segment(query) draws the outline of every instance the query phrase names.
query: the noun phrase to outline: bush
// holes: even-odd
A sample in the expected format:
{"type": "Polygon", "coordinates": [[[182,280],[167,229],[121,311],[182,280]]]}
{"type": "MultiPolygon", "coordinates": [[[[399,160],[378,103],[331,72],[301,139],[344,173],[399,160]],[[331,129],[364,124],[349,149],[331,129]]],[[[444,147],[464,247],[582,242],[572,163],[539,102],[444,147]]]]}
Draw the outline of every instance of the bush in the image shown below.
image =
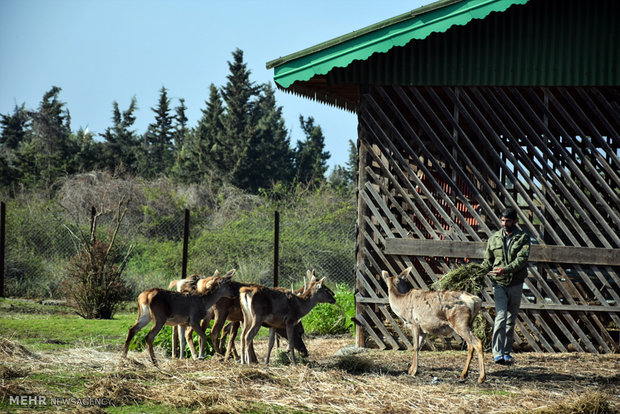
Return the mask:
{"type": "Polygon", "coordinates": [[[120,303],[128,298],[129,290],[121,277],[125,258],[118,247],[95,239],[91,244],[85,244],[75,257],[71,259],[67,269],[67,277],[64,283],[64,289],[68,297],[72,299],[79,315],[87,319],[111,319],[120,303]]]}
{"type": "Polygon", "coordinates": [[[354,293],[348,289],[345,284],[337,285],[335,293],[336,303],[332,304],[321,303],[314,307],[312,311],[302,319],[306,333],[311,334],[329,334],[333,335],[350,333],[354,333],[354,325],[351,319],[355,314],[355,310],[354,293]]]}

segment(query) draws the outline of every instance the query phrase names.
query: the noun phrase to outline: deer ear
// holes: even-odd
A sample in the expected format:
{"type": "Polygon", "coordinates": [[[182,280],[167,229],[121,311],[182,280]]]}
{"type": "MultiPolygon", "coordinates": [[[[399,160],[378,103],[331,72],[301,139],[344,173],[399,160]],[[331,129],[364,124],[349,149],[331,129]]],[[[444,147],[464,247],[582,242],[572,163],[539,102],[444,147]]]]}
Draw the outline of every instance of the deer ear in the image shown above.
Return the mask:
{"type": "Polygon", "coordinates": [[[410,271],[411,273],[412,267],[407,267],[409,268],[404,269],[399,276],[402,277],[409,275],[410,271]]]}
{"type": "Polygon", "coordinates": [[[219,276],[219,271],[220,270],[216,269],[213,275],[213,277],[219,276]]]}
{"type": "Polygon", "coordinates": [[[387,281],[388,277],[389,277],[389,273],[386,271],[382,271],[382,278],[387,281]]]}
{"type": "Polygon", "coordinates": [[[236,273],[236,269],[232,269],[228,271],[225,276],[227,277],[229,276],[231,277],[235,275],[236,273]]]}

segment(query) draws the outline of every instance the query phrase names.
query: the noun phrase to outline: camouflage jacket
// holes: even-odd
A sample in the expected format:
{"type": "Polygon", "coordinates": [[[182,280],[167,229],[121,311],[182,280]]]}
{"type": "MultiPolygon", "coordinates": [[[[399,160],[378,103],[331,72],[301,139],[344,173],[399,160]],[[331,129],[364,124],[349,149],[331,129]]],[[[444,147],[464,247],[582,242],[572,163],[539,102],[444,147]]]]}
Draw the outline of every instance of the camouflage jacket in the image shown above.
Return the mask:
{"type": "Polygon", "coordinates": [[[502,229],[492,234],[488,241],[482,266],[489,271],[497,267],[504,268],[504,273],[499,276],[491,276],[492,280],[500,285],[507,286],[515,285],[523,282],[528,274],[527,267],[530,250],[530,236],[524,231],[515,227],[509,246],[507,250],[505,241],[506,237],[504,230],[502,229]]]}

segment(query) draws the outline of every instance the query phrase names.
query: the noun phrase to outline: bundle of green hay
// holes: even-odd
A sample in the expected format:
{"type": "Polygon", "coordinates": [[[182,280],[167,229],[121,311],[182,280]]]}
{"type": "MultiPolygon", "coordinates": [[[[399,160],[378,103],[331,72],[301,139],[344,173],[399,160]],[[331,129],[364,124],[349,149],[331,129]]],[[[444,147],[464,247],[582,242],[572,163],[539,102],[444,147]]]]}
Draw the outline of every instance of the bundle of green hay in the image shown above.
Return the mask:
{"type": "MultiPolygon", "coordinates": [[[[432,290],[456,290],[465,291],[475,295],[480,296],[484,283],[484,278],[488,272],[480,264],[472,263],[471,264],[463,265],[452,269],[431,285],[432,290]]],[[[487,352],[490,348],[490,342],[492,331],[492,327],[480,312],[475,318],[473,326],[474,334],[483,342],[483,346],[487,352]]]]}
{"type": "Polygon", "coordinates": [[[479,295],[484,285],[484,276],[488,273],[480,264],[473,263],[464,265],[452,269],[431,285],[432,290],[462,290],[477,295],[479,295]]]}

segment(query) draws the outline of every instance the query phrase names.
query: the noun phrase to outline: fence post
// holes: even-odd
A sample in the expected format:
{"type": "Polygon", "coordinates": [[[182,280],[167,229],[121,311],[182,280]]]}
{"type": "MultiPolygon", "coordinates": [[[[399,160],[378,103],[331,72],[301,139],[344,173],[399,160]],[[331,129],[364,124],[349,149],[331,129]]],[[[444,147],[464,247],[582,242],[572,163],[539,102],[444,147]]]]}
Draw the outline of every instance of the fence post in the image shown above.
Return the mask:
{"type": "Polygon", "coordinates": [[[274,275],[273,286],[276,287],[279,285],[279,224],[280,218],[279,211],[276,210],[274,217],[274,275]]]}
{"type": "Polygon", "coordinates": [[[183,245],[182,268],[182,277],[183,279],[187,277],[188,251],[189,227],[190,213],[189,209],[185,209],[184,228],[183,245]]]}
{"type": "Polygon", "coordinates": [[[0,205],[0,297],[4,297],[5,266],[5,227],[6,207],[4,202],[1,202],[0,205]]]}

